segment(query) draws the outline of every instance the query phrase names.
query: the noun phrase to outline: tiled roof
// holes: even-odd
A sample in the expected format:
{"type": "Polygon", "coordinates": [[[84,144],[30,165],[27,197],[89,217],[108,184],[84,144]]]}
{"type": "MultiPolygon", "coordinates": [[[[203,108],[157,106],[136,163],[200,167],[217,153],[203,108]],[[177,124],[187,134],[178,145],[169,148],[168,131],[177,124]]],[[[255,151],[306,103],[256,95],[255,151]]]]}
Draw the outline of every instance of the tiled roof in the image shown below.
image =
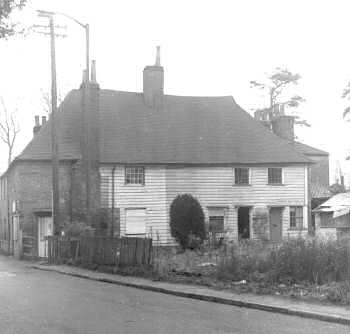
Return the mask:
{"type": "MultiPolygon", "coordinates": [[[[222,164],[303,163],[310,163],[310,160],[263,126],[237,105],[232,97],[186,97],[165,95],[162,106],[159,110],[145,106],[142,93],[123,92],[108,90],[100,90],[100,152],[101,162],[112,163],[147,163],[222,164]]],[[[80,143],[79,137],[81,101],[81,90],[72,90],[59,108],[58,118],[60,126],[59,141],[60,159],[80,159],[79,147],[80,143]]],[[[50,120],[32,140],[17,159],[50,159],[51,155],[50,126],[50,120]]]]}
{"type": "Polygon", "coordinates": [[[306,155],[312,155],[325,156],[329,156],[329,153],[325,151],[312,147],[303,143],[298,142],[294,141],[295,142],[291,143],[298,151],[306,155]]]}

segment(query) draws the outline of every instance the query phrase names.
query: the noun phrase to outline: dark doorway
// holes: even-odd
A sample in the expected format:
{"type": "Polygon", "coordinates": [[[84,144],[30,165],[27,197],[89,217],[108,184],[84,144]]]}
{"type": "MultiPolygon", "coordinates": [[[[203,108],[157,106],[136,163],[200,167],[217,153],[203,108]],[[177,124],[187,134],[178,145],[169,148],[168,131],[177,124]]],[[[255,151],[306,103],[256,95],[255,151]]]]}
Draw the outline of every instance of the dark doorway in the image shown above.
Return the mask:
{"type": "Polygon", "coordinates": [[[248,207],[239,207],[238,210],[238,235],[239,239],[249,239],[250,237],[250,208],[248,207]]]}

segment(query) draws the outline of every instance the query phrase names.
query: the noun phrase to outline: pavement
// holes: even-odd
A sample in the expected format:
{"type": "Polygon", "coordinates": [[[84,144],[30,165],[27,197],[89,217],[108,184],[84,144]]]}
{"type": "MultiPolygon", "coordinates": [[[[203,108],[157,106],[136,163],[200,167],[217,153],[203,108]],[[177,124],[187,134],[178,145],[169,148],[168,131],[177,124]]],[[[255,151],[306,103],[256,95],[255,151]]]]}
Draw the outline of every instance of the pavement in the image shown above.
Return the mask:
{"type": "Polygon", "coordinates": [[[293,300],[281,297],[273,296],[246,294],[238,294],[227,291],[220,291],[198,286],[189,285],[156,281],[141,278],[102,273],[72,266],[63,265],[29,264],[30,268],[46,271],[53,272],[85,279],[145,290],[171,295],[222,304],[277,313],[291,315],[306,318],[313,319],[350,326],[350,307],[344,307],[328,305],[322,305],[293,300]]]}
{"type": "MultiPolygon", "coordinates": [[[[287,334],[303,333],[312,334],[349,334],[349,326],[341,324],[242,307],[176,296],[107,282],[71,276],[83,275],[81,271],[63,275],[59,272],[33,269],[28,262],[15,260],[9,257],[0,256],[0,334],[113,334],[117,333],[126,334],[164,334],[196,333],[205,334],[287,334]]],[[[94,278],[109,281],[108,275],[102,275],[94,278]]],[[[134,284],[134,279],[124,277],[127,283],[134,284]]]]}

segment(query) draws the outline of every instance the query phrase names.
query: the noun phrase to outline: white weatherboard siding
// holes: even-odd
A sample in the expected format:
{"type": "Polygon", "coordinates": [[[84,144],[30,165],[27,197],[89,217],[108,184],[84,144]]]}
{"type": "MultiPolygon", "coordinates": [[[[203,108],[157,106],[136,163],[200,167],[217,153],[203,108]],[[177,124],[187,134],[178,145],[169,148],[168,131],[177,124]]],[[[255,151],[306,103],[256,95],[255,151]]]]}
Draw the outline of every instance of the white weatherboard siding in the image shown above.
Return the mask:
{"type": "MultiPolygon", "coordinates": [[[[120,221],[121,235],[125,235],[126,231],[126,211],[129,209],[146,209],[146,234],[151,235],[155,241],[159,238],[160,243],[167,243],[169,232],[169,226],[167,217],[165,181],[165,167],[145,167],[145,185],[125,185],[125,167],[122,165],[117,165],[114,172],[115,189],[114,204],[114,208],[120,208],[120,221]]],[[[100,167],[101,181],[101,200],[102,206],[108,207],[112,207],[112,176],[113,166],[100,167]]]]}
{"type": "MultiPolygon", "coordinates": [[[[289,206],[301,206],[306,207],[307,199],[305,167],[299,165],[283,167],[283,185],[267,185],[267,166],[251,167],[250,174],[250,185],[244,186],[234,185],[234,167],[201,167],[145,166],[145,185],[125,185],[124,175],[125,169],[123,165],[118,165],[115,170],[115,207],[120,208],[121,222],[121,235],[125,234],[125,209],[146,209],[146,230],[148,234],[152,234],[154,239],[159,238],[161,243],[172,244],[173,240],[170,235],[169,220],[169,208],[176,195],[189,193],[199,200],[208,219],[208,208],[225,208],[225,229],[231,238],[237,239],[237,210],[239,206],[280,206],[285,207],[282,214],[283,219],[283,237],[299,235],[300,231],[289,231],[289,206]]],[[[112,166],[101,167],[101,183],[102,205],[111,207],[112,202],[112,166]]],[[[304,226],[307,226],[307,215],[304,215],[304,226]]]]}

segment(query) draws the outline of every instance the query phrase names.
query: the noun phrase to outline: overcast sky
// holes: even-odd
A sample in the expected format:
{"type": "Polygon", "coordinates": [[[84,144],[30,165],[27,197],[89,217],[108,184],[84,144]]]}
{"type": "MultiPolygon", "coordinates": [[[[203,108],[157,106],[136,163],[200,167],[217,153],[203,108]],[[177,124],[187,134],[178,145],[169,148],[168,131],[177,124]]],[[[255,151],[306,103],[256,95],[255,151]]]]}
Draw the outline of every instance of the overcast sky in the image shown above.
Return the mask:
{"type": "MultiPolygon", "coordinates": [[[[249,80],[262,79],[276,67],[284,67],[301,74],[302,79],[293,92],[303,96],[307,101],[300,109],[300,113],[313,127],[296,131],[300,141],[331,152],[332,161],[343,160],[350,147],[349,135],[350,123],[344,122],[342,116],[345,101],[341,99],[342,90],[350,79],[350,48],[349,1],[278,1],[244,0],[240,1],[154,0],[140,1],[32,0],[24,11],[17,17],[25,24],[46,24],[45,19],[36,17],[33,9],[41,9],[64,12],[91,26],[91,58],[97,60],[97,77],[101,88],[131,91],[142,91],[142,67],[155,63],[155,45],[161,45],[161,62],[165,70],[165,93],[177,95],[232,95],[241,106],[249,112],[255,107],[261,107],[267,99],[249,87],[249,80]]],[[[16,148],[17,155],[31,139],[35,114],[45,115],[41,103],[41,90],[50,91],[49,36],[31,34],[26,37],[18,37],[0,41],[0,94],[11,109],[17,107],[22,129],[16,148]]],[[[64,95],[69,89],[79,87],[85,60],[84,30],[75,23],[62,17],[56,17],[57,24],[67,25],[66,38],[57,40],[57,67],[58,85],[64,95]]],[[[0,170],[6,169],[6,147],[1,145],[0,170]]]]}

